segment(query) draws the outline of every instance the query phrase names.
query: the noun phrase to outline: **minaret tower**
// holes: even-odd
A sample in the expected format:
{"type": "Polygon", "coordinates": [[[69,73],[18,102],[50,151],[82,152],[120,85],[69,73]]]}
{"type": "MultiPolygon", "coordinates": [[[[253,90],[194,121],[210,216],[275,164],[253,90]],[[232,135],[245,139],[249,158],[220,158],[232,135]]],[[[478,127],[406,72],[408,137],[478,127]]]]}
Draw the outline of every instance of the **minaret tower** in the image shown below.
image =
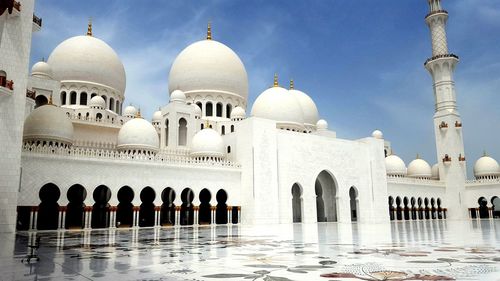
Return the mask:
{"type": "Polygon", "coordinates": [[[458,56],[449,53],[448,49],[446,33],[446,25],[449,13],[441,8],[441,0],[427,0],[430,7],[430,11],[425,20],[431,31],[432,43],[432,57],[425,62],[425,67],[430,73],[433,79],[433,83],[435,102],[434,124],[440,180],[444,182],[446,186],[446,198],[443,203],[443,207],[448,209],[447,217],[453,219],[462,219],[467,217],[467,212],[464,202],[464,198],[466,174],[466,167],[462,131],[462,123],[457,107],[456,101],[455,84],[453,80],[453,75],[455,68],[459,61],[458,56]]]}

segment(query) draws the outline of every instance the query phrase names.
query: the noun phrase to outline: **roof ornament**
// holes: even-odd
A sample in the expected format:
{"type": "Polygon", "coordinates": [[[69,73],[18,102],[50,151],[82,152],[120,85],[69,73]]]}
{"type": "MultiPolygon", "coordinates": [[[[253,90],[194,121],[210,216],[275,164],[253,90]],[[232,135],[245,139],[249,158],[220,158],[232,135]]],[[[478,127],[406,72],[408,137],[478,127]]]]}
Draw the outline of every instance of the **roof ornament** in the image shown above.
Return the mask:
{"type": "Polygon", "coordinates": [[[206,121],[205,124],[205,129],[211,128],[210,127],[209,120],[208,119],[204,120],[206,121]]]}
{"type": "Polygon", "coordinates": [[[419,153],[417,153],[416,158],[417,159],[421,159],[419,153]]]}
{"type": "Polygon", "coordinates": [[[211,26],[211,22],[209,21],[207,25],[207,35],[206,39],[208,40],[212,40],[212,35],[211,26]]]}
{"type": "Polygon", "coordinates": [[[142,118],[141,113],[141,109],[139,108],[136,113],[135,118],[142,118]]]}
{"type": "Polygon", "coordinates": [[[483,152],[483,157],[487,157],[488,155],[485,149],[483,152]]]}
{"type": "Polygon", "coordinates": [[[292,78],[290,81],[290,90],[293,90],[294,88],[294,81],[292,78]]]}
{"type": "Polygon", "coordinates": [[[89,18],[88,25],[88,27],[87,34],[85,35],[89,36],[93,36],[92,31],[92,18],[89,18]]]}
{"type": "Polygon", "coordinates": [[[273,87],[279,87],[278,79],[278,75],[276,72],[274,75],[274,80],[273,87]]]}
{"type": "Polygon", "coordinates": [[[50,94],[48,102],[48,105],[53,105],[53,98],[52,94],[50,94]]]}

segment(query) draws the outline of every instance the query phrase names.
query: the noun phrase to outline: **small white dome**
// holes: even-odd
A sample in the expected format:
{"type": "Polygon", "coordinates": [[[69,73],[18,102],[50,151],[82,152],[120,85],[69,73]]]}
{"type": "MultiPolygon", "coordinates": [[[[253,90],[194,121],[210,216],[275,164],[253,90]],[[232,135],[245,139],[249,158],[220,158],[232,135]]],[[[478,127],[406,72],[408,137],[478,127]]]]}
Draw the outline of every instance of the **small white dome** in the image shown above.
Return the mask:
{"type": "Polygon", "coordinates": [[[231,120],[235,120],[244,119],[246,118],[246,114],[245,109],[239,106],[236,106],[231,112],[231,120]]]}
{"type": "Polygon", "coordinates": [[[328,124],[326,120],[322,119],[320,119],[316,124],[316,126],[317,130],[322,131],[324,131],[328,129],[328,124]]]}
{"type": "Polygon", "coordinates": [[[294,89],[289,90],[289,91],[298,101],[301,107],[303,114],[304,122],[306,126],[315,126],[318,121],[319,117],[319,113],[316,105],[312,98],[305,93],[301,91],[294,89]]]}
{"type": "Polygon", "coordinates": [[[54,78],[60,81],[77,81],[90,82],[107,86],[116,89],[123,96],[126,84],[126,74],[122,62],[114,50],[105,42],[95,37],[86,35],[72,37],[62,42],[54,49],[49,57],[48,62],[52,67],[54,78]]]}
{"type": "Polygon", "coordinates": [[[52,79],[53,75],[52,69],[50,65],[47,63],[43,61],[40,61],[33,65],[31,72],[31,75],[36,77],[47,78],[52,79]]]}
{"type": "Polygon", "coordinates": [[[89,103],[89,107],[94,108],[105,109],[106,107],[106,102],[101,96],[97,95],[93,97],[92,97],[89,103]]]}
{"type": "Polygon", "coordinates": [[[123,112],[123,116],[127,117],[132,118],[137,114],[137,110],[134,106],[130,105],[126,107],[123,112]]]}
{"type": "Polygon", "coordinates": [[[489,177],[496,177],[500,176],[500,167],[497,161],[494,159],[486,155],[484,155],[484,156],[478,159],[475,164],[473,169],[474,171],[474,175],[476,178],[489,177]]]}
{"type": "Polygon", "coordinates": [[[414,160],[408,165],[407,172],[408,177],[417,178],[431,178],[432,174],[432,170],[431,166],[424,160],[418,158],[414,160]]]}
{"type": "Polygon", "coordinates": [[[437,163],[433,165],[431,171],[431,179],[435,180],[439,180],[440,179],[439,174],[439,164],[437,163]]]}
{"type": "Polygon", "coordinates": [[[304,129],[304,119],[301,106],[296,97],[287,90],[279,86],[275,86],[268,89],[261,93],[254,102],[251,113],[252,116],[268,119],[275,120],[279,126],[279,127],[288,129],[295,129],[300,131],[304,129]]]}
{"type": "Polygon", "coordinates": [[[395,155],[390,155],[385,158],[386,171],[387,175],[396,176],[406,176],[407,174],[407,169],[405,164],[403,160],[399,157],[395,155]]]}
{"type": "Polygon", "coordinates": [[[72,144],[74,131],[73,125],[70,119],[66,115],[64,111],[59,107],[50,104],[48,105],[44,105],[34,109],[24,122],[23,141],[52,141],[67,144],[72,144]]]}
{"type": "Polygon", "coordinates": [[[183,91],[179,90],[175,90],[175,91],[171,93],[170,98],[170,102],[186,103],[186,96],[183,91]]]}
{"type": "Polygon", "coordinates": [[[158,134],[156,130],[152,124],[146,120],[142,118],[135,118],[126,122],[121,128],[118,134],[117,145],[117,149],[122,151],[126,151],[133,150],[140,151],[157,152],[159,149],[159,138],[158,134]]]}
{"type": "Polygon", "coordinates": [[[376,130],[372,132],[372,137],[378,139],[383,139],[383,134],[380,130],[376,130]]]}
{"type": "Polygon", "coordinates": [[[216,93],[220,93],[239,96],[246,101],[248,93],[248,80],[245,68],[241,60],[235,52],[225,45],[214,40],[201,40],[190,45],[183,50],[175,59],[170,70],[169,77],[169,92],[173,93],[175,89],[179,89],[187,93],[196,93],[202,96],[212,96],[216,93]]]}
{"type": "Polygon", "coordinates": [[[154,123],[158,123],[162,121],[162,114],[161,110],[157,110],[159,111],[155,111],[152,118],[152,122],[154,123]]]}
{"type": "Polygon", "coordinates": [[[199,157],[208,157],[223,158],[225,154],[225,147],[224,142],[220,134],[216,131],[211,128],[205,128],[195,134],[192,140],[191,145],[191,156],[196,158],[199,157]]]}

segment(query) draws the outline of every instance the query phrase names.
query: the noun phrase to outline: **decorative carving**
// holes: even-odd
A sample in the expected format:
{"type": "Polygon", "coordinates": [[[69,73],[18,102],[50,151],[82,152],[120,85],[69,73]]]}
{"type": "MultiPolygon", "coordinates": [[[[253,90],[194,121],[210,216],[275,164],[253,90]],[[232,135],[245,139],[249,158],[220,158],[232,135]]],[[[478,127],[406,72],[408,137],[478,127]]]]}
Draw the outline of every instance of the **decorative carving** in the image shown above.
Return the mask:
{"type": "Polygon", "coordinates": [[[455,122],[455,127],[457,128],[461,128],[462,127],[462,123],[458,121],[455,122]]]}
{"type": "Polygon", "coordinates": [[[444,155],[446,156],[442,159],[443,163],[447,162],[451,162],[451,157],[447,154],[444,155]]]}
{"type": "Polygon", "coordinates": [[[443,121],[439,124],[439,129],[443,129],[448,128],[448,124],[443,121]]]}

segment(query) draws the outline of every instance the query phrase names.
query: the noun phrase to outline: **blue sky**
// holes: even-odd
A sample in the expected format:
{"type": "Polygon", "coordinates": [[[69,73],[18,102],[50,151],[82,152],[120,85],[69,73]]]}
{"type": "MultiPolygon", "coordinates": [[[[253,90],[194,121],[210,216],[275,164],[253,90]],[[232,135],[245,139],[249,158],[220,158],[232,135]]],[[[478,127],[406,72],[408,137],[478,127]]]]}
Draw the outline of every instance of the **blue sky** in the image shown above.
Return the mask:
{"type": "MultiPolygon", "coordinates": [[[[177,54],[188,45],[205,37],[207,21],[212,21],[213,38],[232,48],[244,62],[249,76],[249,106],[259,94],[271,85],[274,72],[279,74],[281,84],[287,84],[290,78],[294,78],[296,88],[305,91],[316,101],[322,118],[328,120],[330,129],[335,130],[340,138],[355,139],[367,136],[376,128],[382,130],[386,139],[392,142],[394,151],[408,164],[418,153],[432,165],[436,160],[432,118],[434,111],[434,104],[431,78],[422,64],[431,54],[430,34],[423,18],[428,13],[427,0],[302,0],[249,1],[237,0],[193,1],[130,1],[126,0],[104,1],[73,1],[39,0],[36,4],[36,14],[43,18],[43,29],[34,35],[31,59],[32,64],[45,57],[62,41],[72,36],[85,34],[88,17],[92,17],[94,36],[102,39],[114,48],[123,61],[127,75],[126,105],[130,103],[140,107],[148,118],[161,105],[168,103],[168,75],[170,67],[177,54]]],[[[500,160],[500,0],[443,0],[443,7],[449,11],[448,34],[450,51],[461,57],[455,76],[459,108],[462,115],[469,174],[475,161],[486,150],[490,156],[500,160]]]]}

